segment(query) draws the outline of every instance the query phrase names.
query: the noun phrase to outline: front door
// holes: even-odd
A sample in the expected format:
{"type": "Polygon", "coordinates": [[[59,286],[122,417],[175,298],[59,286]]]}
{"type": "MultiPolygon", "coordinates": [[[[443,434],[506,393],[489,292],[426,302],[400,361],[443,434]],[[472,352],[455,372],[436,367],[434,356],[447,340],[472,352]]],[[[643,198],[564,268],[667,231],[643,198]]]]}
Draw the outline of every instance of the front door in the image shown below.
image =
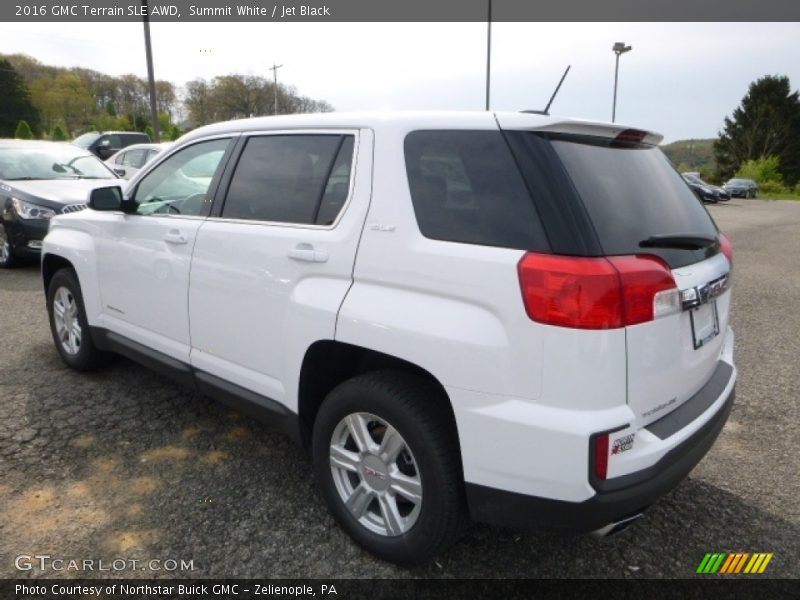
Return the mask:
{"type": "Polygon", "coordinates": [[[204,141],[182,148],[163,161],[147,174],[130,193],[129,200],[136,203],[136,213],[122,215],[102,229],[97,256],[105,326],[109,330],[188,363],[190,339],[187,306],[191,256],[197,232],[210,210],[211,198],[228,149],[231,145],[231,137],[204,141]]]}

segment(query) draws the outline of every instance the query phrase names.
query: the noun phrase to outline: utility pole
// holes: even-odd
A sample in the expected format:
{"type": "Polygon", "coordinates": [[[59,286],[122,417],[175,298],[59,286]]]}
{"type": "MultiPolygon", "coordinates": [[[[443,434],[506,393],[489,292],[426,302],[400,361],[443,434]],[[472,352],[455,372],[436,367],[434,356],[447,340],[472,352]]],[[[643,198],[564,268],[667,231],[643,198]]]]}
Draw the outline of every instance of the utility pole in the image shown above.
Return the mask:
{"type": "Polygon", "coordinates": [[[492,14],[492,0],[488,0],[487,31],[487,52],[486,75],[486,87],[485,110],[489,111],[490,103],[490,83],[491,61],[491,36],[492,14]]]}
{"type": "Polygon", "coordinates": [[[274,79],[274,114],[277,115],[278,113],[278,90],[277,73],[277,69],[281,68],[284,65],[276,65],[273,61],[273,66],[269,69],[273,71],[274,79]]]}
{"type": "Polygon", "coordinates": [[[160,142],[160,137],[157,108],[156,103],[156,97],[154,73],[152,55],[149,22],[149,15],[148,0],[141,0],[141,5],[143,9],[143,19],[145,46],[149,88],[151,118],[154,135],[154,142],[160,142]]]}

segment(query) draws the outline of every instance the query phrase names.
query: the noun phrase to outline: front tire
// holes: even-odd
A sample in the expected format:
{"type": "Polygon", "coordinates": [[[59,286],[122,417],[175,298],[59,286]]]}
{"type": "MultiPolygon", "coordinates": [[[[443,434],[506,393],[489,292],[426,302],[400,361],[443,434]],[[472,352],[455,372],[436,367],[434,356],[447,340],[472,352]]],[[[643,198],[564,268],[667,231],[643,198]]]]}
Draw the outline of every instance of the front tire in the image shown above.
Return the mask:
{"type": "Polygon", "coordinates": [[[425,562],[456,539],[468,523],[457,434],[442,390],[426,379],[398,371],[379,371],[359,376],[343,383],[333,390],[324,401],[315,420],[312,443],[315,473],[329,508],[340,526],[360,545],[380,558],[402,564],[416,564],[425,562]]]}
{"type": "Polygon", "coordinates": [[[111,358],[110,354],[98,350],[94,344],[87,319],[80,287],[75,271],[71,269],[62,269],[54,274],[48,287],[47,306],[51,331],[56,348],[63,361],[72,368],[81,371],[94,370],[107,364],[111,358]]]}
{"type": "Polygon", "coordinates": [[[18,260],[14,253],[6,230],[4,224],[0,222],[0,268],[13,268],[18,264],[18,260]]]}

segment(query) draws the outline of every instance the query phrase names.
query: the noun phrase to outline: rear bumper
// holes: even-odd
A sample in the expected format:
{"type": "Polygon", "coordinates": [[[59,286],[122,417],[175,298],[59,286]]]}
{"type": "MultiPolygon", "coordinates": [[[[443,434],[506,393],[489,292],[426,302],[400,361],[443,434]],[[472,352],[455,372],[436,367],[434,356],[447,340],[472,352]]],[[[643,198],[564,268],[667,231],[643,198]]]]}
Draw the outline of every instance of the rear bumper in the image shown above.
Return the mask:
{"type": "Polygon", "coordinates": [[[472,518],[477,521],[524,529],[529,528],[585,532],[596,530],[608,524],[639,513],[675,487],[685,478],[710,449],[726,422],[734,403],[735,387],[731,386],[726,399],[712,416],[692,435],[666,453],[660,460],[643,471],[619,479],[625,480],[612,486],[601,487],[594,496],[581,502],[572,502],[531,496],[471,483],[466,483],[466,494],[472,518]]]}

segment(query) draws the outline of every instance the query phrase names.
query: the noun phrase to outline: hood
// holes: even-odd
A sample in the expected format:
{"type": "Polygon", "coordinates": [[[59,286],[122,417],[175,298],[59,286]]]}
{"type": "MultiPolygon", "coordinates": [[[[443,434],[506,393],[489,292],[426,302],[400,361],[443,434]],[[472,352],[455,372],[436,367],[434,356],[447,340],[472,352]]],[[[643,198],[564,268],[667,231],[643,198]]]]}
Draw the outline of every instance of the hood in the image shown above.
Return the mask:
{"type": "Polygon", "coordinates": [[[6,194],[20,197],[20,199],[43,205],[51,208],[55,208],[74,203],[87,203],[90,190],[97,188],[119,185],[122,180],[113,178],[106,179],[70,179],[48,180],[13,181],[4,182],[6,186],[10,187],[10,190],[4,190],[6,194]]]}

